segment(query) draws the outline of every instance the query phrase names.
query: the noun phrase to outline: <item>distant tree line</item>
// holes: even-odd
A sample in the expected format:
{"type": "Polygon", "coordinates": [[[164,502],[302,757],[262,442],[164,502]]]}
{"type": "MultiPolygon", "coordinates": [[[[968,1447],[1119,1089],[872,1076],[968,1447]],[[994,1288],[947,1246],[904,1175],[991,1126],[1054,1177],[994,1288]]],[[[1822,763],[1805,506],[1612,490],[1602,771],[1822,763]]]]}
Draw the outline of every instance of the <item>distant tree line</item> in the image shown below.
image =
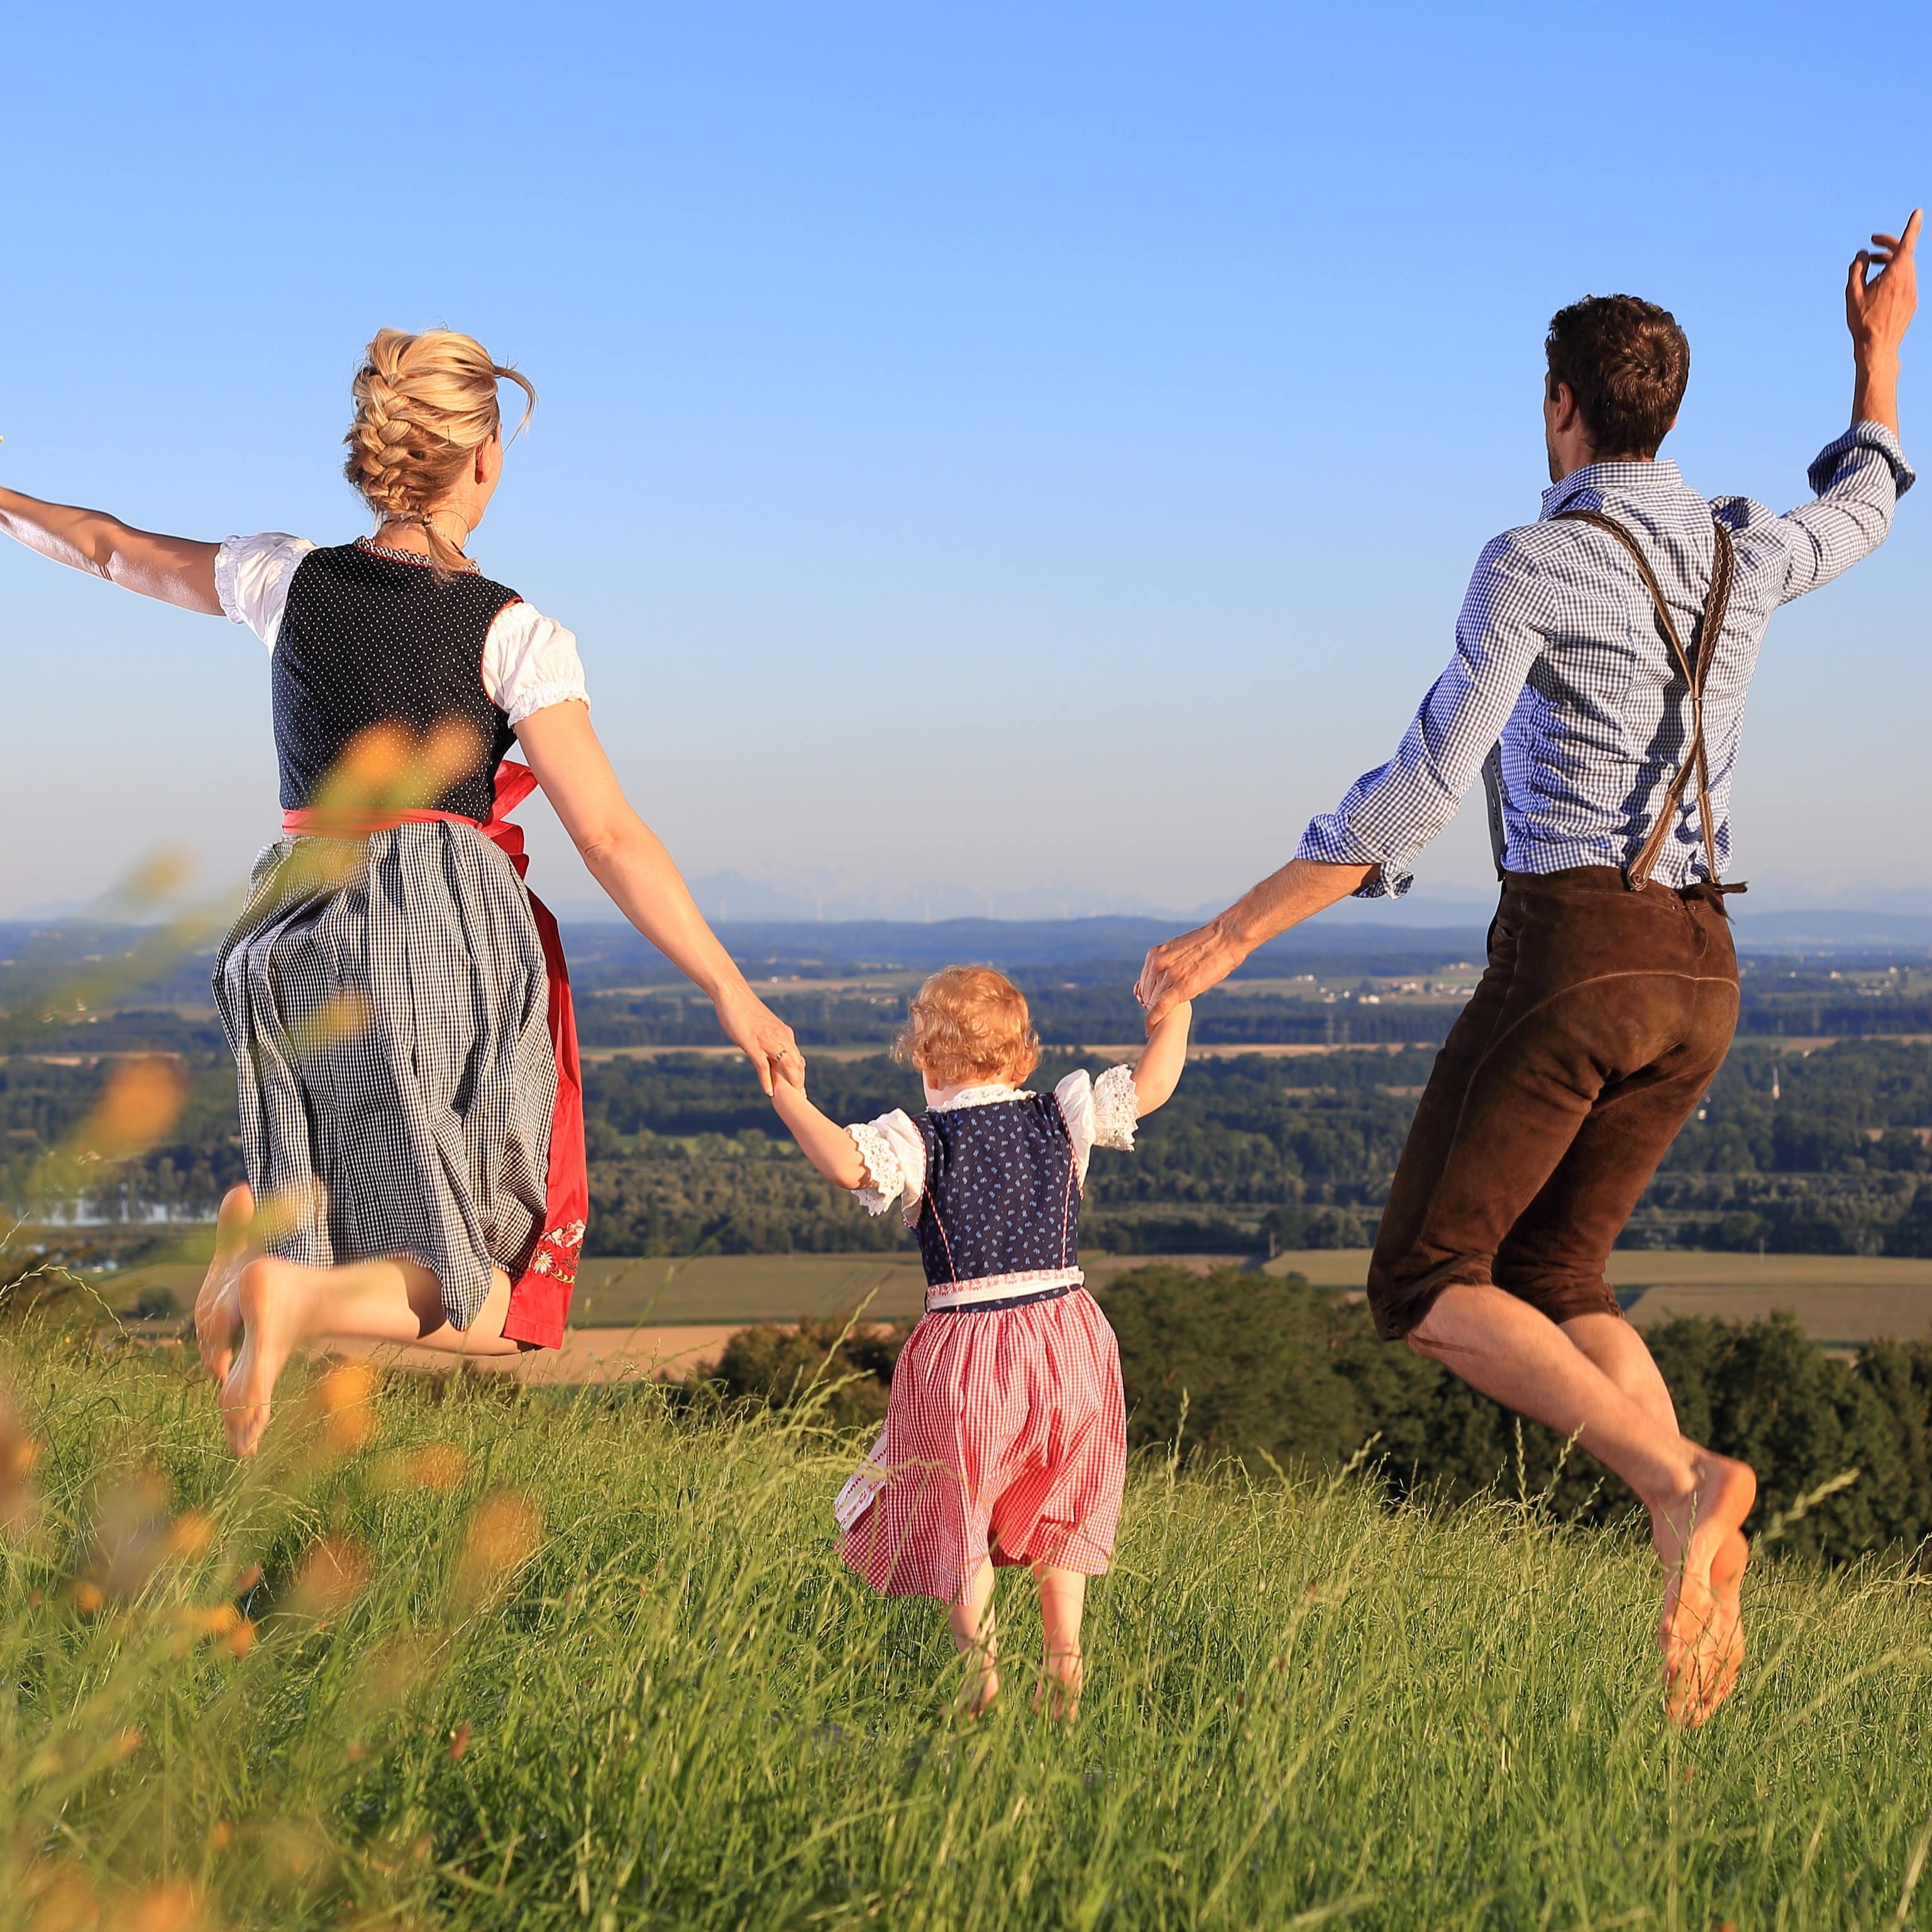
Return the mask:
{"type": "MultiPolygon", "coordinates": [[[[1096,1154],[1083,1213],[1086,1240],[1116,1252],[1264,1254],[1272,1250],[1363,1246],[1370,1243],[1433,1049],[1406,1046],[1320,1054],[1197,1058],[1169,1106],[1144,1125],[1133,1155],[1096,1154]]],[[[1932,1047],[1905,1041],[1846,1040],[1807,1053],[1741,1041],[1632,1217],[1627,1244],[1778,1252],[1932,1256],[1932,1047]]],[[[593,1252],[610,1254],[831,1251],[896,1246],[908,1238],[892,1215],[872,1220],[805,1166],[740,1061],[673,1053],[591,1060],[585,1069],[593,1252]]],[[[165,1141],[138,1159],[84,1169],[82,1202],[50,1204],[136,1225],[158,1214],[205,1216],[242,1173],[228,1055],[205,1046],[174,1050],[188,1082],[184,1112],[165,1141]]],[[[0,1058],[0,1198],[31,1213],[47,1154],[70,1136],[98,1099],[113,1060],[84,1055],[0,1058]]],[[[855,1120],[919,1102],[916,1077],[881,1054],[812,1061],[814,1096],[836,1118],[855,1120]]],[[[1041,1084],[1101,1057],[1052,1048],[1035,1078],[1041,1084]]]]}

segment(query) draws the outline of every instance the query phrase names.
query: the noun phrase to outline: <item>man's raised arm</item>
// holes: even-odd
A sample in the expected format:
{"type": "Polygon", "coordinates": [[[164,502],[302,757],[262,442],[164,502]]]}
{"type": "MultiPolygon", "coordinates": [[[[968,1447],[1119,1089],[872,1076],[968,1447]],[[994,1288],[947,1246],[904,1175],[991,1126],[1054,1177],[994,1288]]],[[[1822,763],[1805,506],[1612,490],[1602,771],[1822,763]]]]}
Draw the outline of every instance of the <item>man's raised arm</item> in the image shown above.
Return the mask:
{"type": "MultiPolygon", "coordinates": [[[[1776,594],[1784,602],[1819,588],[1874,551],[1888,534],[1895,503],[1916,480],[1899,444],[1898,383],[1900,346],[1916,308],[1916,247],[1923,217],[1915,210],[1899,236],[1875,233],[1870,248],[1858,252],[1849,268],[1845,296],[1846,321],[1855,351],[1851,428],[1826,448],[1811,466],[1808,479],[1817,499],[1776,518],[1772,526],[1782,544],[1787,569],[1776,594]]],[[[1721,509],[1739,538],[1748,542],[1753,533],[1748,511],[1721,509]]]]}

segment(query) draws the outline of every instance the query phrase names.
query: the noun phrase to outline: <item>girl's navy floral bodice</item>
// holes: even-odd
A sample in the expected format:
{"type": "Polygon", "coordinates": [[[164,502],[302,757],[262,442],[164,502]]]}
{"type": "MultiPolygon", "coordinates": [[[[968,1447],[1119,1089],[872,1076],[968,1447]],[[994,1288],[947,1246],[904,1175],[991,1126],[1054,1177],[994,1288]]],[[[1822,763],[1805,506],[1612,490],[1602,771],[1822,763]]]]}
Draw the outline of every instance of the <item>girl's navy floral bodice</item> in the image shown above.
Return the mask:
{"type": "Polygon", "coordinates": [[[924,1196],[915,1228],[929,1286],[1072,1268],[1078,1260],[1079,1189],[1073,1145],[1059,1102],[1052,1095],[1030,1095],[1010,1100],[926,1113],[916,1124],[927,1155],[924,1196]]]}

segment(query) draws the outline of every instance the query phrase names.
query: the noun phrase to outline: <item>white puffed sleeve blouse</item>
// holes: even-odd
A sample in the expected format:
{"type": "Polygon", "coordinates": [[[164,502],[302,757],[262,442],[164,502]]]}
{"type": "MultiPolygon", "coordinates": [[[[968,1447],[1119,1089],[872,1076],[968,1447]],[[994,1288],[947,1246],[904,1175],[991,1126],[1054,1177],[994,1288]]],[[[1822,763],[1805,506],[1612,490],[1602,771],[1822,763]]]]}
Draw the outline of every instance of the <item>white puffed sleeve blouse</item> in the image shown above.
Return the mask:
{"type": "MultiPolygon", "coordinates": [[[[590,702],[574,635],[520,599],[499,612],[486,636],[480,668],[485,692],[514,727],[534,712],[565,701],[590,702]]],[[[215,562],[216,590],[222,610],[231,621],[250,628],[273,653],[292,579],[302,558],[316,547],[312,542],[279,532],[227,538],[218,548],[215,562]]]]}
{"type": "MultiPolygon", "coordinates": [[[[1058,1083],[1054,1092],[1072,1142],[1078,1184],[1084,1187],[1092,1149],[1096,1145],[1132,1151],[1138,1118],[1132,1067],[1119,1064],[1094,1079],[1084,1070],[1077,1070],[1058,1083]]],[[[925,1144],[915,1123],[904,1111],[896,1109],[867,1122],[848,1127],[866,1168],[867,1183],[851,1191],[871,1214],[880,1215],[898,1198],[908,1226],[916,1220],[926,1173],[925,1144]]],[[[1027,1097],[1025,1090],[995,1082],[952,1090],[926,1090],[929,1112],[980,1106],[1027,1097]]]]}

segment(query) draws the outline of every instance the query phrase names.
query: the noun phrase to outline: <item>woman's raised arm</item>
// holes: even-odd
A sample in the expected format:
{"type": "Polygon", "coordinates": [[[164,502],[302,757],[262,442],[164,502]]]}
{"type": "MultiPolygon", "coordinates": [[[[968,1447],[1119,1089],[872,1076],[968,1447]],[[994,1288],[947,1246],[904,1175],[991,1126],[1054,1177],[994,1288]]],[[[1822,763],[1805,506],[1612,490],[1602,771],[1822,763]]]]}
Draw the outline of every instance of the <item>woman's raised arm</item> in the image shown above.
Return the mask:
{"type": "Polygon", "coordinates": [[[775,1069],[787,1054],[802,1070],[792,1030],[758,999],[707,924],[668,850],[629,805],[581,702],[566,700],[531,713],[514,728],[530,766],[593,877],[628,920],[713,1001],[724,1031],[752,1060],[766,1095],[772,1092],[775,1069]]]}
{"type": "Polygon", "coordinates": [[[204,614],[222,614],[215,586],[215,560],[218,544],[139,531],[100,512],[50,503],[10,490],[0,489],[0,531],[53,561],[92,574],[140,594],[204,614]]]}

